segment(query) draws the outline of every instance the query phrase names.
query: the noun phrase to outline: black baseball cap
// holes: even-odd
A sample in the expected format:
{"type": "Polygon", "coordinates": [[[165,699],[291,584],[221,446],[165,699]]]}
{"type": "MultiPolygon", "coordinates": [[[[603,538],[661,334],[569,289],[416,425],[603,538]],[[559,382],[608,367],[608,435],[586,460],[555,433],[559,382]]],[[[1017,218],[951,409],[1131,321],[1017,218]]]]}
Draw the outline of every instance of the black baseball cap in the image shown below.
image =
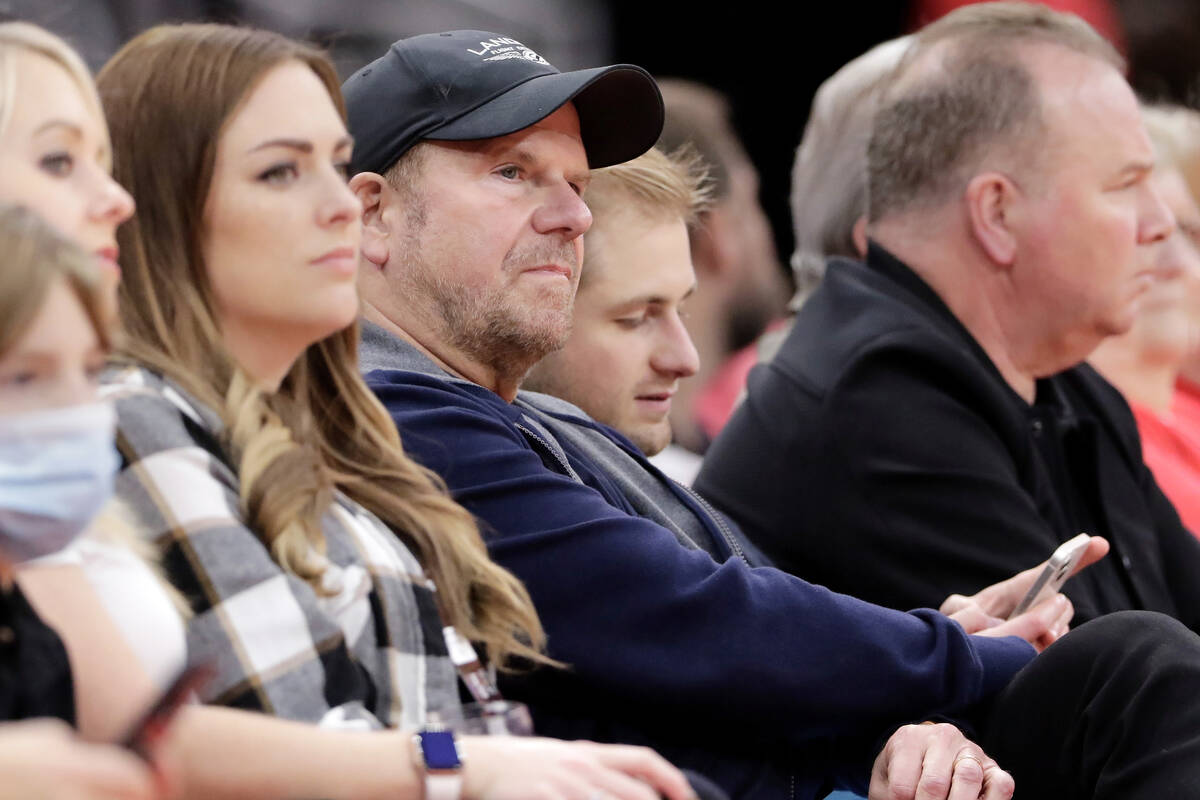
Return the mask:
{"type": "Polygon", "coordinates": [[[640,67],[624,64],[561,73],[533,50],[510,37],[482,31],[462,30],[416,36],[395,42],[383,56],[360,69],[343,84],[351,135],[355,137],[352,171],[384,172],[405,152],[420,140],[467,140],[492,138],[512,134],[543,119],[571,100],[579,114],[582,140],[591,169],[607,166],[636,158],[654,145],[663,127],[664,111],[660,91],[650,74],[640,67]]]}

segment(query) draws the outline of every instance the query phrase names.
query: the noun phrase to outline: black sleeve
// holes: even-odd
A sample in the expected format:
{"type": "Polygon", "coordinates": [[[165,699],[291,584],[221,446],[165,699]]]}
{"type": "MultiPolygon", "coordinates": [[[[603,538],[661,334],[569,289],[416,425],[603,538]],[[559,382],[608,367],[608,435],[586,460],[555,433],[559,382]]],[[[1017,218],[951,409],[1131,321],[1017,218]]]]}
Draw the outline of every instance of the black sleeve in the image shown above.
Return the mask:
{"type": "Polygon", "coordinates": [[[816,583],[892,608],[937,607],[951,592],[969,594],[1045,560],[1057,541],[1056,535],[1021,482],[1021,466],[997,433],[996,415],[1006,413],[991,392],[932,349],[924,351],[902,342],[858,356],[826,391],[805,384],[803,377],[774,365],[755,371],[747,400],[707,456],[696,487],[725,509],[779,566],[816,583]]]}

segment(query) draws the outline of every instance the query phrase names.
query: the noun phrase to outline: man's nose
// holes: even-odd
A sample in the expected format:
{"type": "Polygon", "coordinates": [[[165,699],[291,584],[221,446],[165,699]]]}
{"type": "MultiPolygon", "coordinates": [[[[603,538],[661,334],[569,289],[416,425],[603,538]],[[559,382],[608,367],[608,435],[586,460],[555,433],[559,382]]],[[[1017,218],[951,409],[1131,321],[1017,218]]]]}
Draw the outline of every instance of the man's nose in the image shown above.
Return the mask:
{"type": "Polygon", "coordinates": [[[663,337],[653,356],[653,366],[659,372],[671,374],[678,378],[685,378],[696,374],[699,368],[699,355],[683,322],[678,314],[672,313],[664,320],[663,337]]]}
{"type": "Polygon", "coordinates": [[[564,181],[559,184],[545,188],[546,196],[534,215],[533,222],[534,228],[541,234],[559,233],[569,240],[582,236],[592,225],[592,214],[582,198],[571,185],[564,181]]]}

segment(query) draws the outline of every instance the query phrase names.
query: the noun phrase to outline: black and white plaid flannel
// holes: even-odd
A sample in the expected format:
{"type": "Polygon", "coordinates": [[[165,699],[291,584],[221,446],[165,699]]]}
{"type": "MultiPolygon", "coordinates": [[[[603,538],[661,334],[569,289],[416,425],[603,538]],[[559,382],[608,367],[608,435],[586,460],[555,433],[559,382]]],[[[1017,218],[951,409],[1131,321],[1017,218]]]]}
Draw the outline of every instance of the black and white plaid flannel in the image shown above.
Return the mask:
{"type": "Polygon", "coordinates": [[[292,719],[347,727],[411,727],[423,723],[428,712],[458,707],[457,672],[448,657],[433,588],[409,550],[380,520],[339,493],[322,522],[326,546],[323,584],[329,596],[318,595],[307,582],[283,570],[245,520],[239,503],[238,478],[219,441],[223,425],[217,414],[159,375],[141,368],[112,370],[104,378],[104,395],[115,402],[118,414],[118,446],[124,461],[116,493],[136,514],[139,533],[160,546],[168,579],[186,596],[194,612],[187,631],[189,662],[214,665],[216,673],[201,698],[206,702],[257,710],[292,719]]]}

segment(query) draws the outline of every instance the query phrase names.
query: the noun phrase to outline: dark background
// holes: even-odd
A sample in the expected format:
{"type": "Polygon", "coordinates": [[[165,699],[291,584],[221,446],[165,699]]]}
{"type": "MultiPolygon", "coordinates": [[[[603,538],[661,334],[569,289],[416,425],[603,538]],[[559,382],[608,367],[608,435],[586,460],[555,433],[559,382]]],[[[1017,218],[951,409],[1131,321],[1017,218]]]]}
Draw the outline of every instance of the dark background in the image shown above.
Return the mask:
{"type": "MultiPolygon", "coordinates": [[[[736,125],[761,176],[761,196],[775,233],[783,264],[793,249],[787,189],[793,153],[801,135],[814,91],[835,69],[879,42],[912,30],[922,16],[921,8],[943,6],[952,0],[912,0],[785,3],[742,0],[702,4],[635,0],[0,0],[0,10],[44,25],[70,40],[95,70],[123,42],[147,26],[166,21],[211,20],[264,26],[327,46],[343,76],[382,53],[391,41],[409,35],[456,28],[476,28],[514,36],[543,54],[561,70],[619,62],[637,63],[659,76],[685,77],[712,85],[730,96],[736,125]]],[[[1116,22],[1118,44],[1130,58],[1130,80],[1144,97],[1196,105],[1200,98],[1200,0],[1070,0],[1064,4],[1104,6],[1116,22]]]]}

